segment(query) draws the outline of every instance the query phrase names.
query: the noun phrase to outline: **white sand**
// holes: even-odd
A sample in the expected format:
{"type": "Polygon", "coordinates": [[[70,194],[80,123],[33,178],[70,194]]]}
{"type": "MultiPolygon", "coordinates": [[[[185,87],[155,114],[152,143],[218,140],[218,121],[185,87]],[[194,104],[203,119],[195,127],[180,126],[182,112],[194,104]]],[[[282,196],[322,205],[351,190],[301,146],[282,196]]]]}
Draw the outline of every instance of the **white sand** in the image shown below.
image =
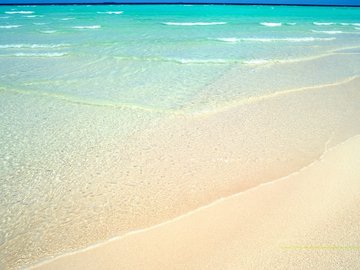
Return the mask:
{"type": "Polygon", "coordinates": [[[37,269],[154,269],[281,269],[360,269],[360,137],[357,136],[331,149],[319,160],[298,172],[286,177],[233,196],[169,222],[80,252],[58,258],[49,263],[41,265],[37,269]]]}

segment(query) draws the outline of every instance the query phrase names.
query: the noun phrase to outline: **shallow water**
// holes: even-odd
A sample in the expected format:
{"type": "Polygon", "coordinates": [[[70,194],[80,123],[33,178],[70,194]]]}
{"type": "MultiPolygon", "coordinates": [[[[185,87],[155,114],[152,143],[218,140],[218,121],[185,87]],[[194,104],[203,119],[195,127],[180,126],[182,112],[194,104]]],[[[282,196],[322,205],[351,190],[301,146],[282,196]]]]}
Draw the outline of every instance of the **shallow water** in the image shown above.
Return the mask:
{"type": "Polygon", "coordinates": [[[309,163],[323,152],[325,144],[335,144],[359,132],[359,96],[353,85],[360,73],[360,10],[355,8],[242,6],[153,6],[0,6],[0,15],[0,206],[0,257],[7,268],[20,267],[63,252],[80,248],[122,233],[151,225],[183,213],[218,198],[283,175],[309,163]],[[266,103],[281,93],[287,94],[307,92],[318,93],[277,103],[266,103]],[[326,95],[325,89],[335,85],[341,89],[326,95]],[[241,106],[230,114],[222,112],[241,106]]]}
{"type": "MultiPolygon", "coordinates": [[[[0,12],[4,14],[0,22],[0,52],[2,73],[1,82],[2,86],[31,91],[68,95],[75,99],[90,99],[94,102],[125,103],[157,110],[185,110],[197,95],[199,89],[213,82],[234,65],[249,65],[246,72],[240,74],[245,78],[258,65],[276,61],[289,61],[317,56],[344,46],[359,46],[360,32],[355,28],[359,21],[359,10],[355,8],[262,7],[258,6],[247,7],[219,6],[128,6],[65,6],[1,7],[0,12]]],[[[235,95],[240,96],[245,93],[238,91],[235,95]]],[[[252,92],[249,96],[259,94],[252,92]]]]}

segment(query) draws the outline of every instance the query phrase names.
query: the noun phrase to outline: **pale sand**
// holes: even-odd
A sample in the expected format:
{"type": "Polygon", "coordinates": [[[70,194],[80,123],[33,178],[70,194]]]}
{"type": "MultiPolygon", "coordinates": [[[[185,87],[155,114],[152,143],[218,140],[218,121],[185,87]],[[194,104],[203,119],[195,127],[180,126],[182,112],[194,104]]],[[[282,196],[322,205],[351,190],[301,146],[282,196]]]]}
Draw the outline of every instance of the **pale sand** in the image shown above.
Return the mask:
{"type": "Polygon", "coordinates": [[[84,251],[60,257],[47,264],[43,264],[36,269],[167,269],[320,269],[360,269],[360,137],[357,136],[329,150],[317,161],[297,172],[268,184],[265,184],[222,200],[176,219],[88,249],[84,251]]]}
{"type": "MultiPolygon", "coordinates": [[[[174,116],[159,123],[156,129],[152,128],[140,132],[125,141],[116,137],[100,137],[93,149],[70,147],[73,151],[56,167],[52,163],[60,159],[51,156],[51,162],[46,162],[46,170],[52,169],[41,185],[37,184],[39,192],[30,192],[31,196],[39,199],[31,206],[18,204],[17,213],[4,220],[15,236],[2,249],[0,253],[4,258],[4,265],[9,268],[25,267],[53,256],[58,256],[66,252],[81,249],[90,245],[130,231],[149,227],[174,218],[213,201],[277,179],[300,169],[319,157],[325,150],[355,135],[360,134],[359,77],[345,81],[334,81],[328,84],[304,88],[289,88],[286,94],[267,95],[247,103],[233,104],[225,110],[197,115],[174,116]],[[54,178],[53,172],[60,172],[53,181],[47,181],[54,178]]],[[[13,179],[31,179],[36,176],[35,169],[33,174],[15,175],[13,179]]],[[[72,144],[84,136],[75,126],[72,144]]],[[[84,122],[81,126],[92,126],[98,128],[102,122],[95,124],[84,122]]],[[[96,116],[102,120],[105,114],[97,111],[96,116]]],[[[17,193],[18,198],[26,198],[21,193],[17,193]]],[[[23,104],[30,104],[27,96],[23,104]]]]}

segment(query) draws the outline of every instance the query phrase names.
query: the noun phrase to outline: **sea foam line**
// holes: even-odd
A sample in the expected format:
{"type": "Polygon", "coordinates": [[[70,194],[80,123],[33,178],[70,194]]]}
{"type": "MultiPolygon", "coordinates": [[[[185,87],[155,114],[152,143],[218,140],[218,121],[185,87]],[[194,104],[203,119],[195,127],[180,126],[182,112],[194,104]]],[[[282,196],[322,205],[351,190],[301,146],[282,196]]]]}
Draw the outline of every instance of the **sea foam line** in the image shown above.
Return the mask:
{"type": "Polygon", "coordinates": [[[207,59],[185,58],[179,58],[157,57],[152,57],[122,56],[116,56],[115,59],[129,61],[136,61],[157,62],[170,62],[178,64],[236,64],[236,63],[248,65],[269,65],[290,63],[294,63],[313,60],[333,55],[337,54],[335,51],[326,53],[314,56],[304,57],[299,58],[271,59],[207,59]]]}
{"type": "Polygon", "coordinates": [[[100,29],[101,27],[101,25],[91,25],[89,26],[74,26],[71,28],[76,29],[100,29]]]}
{"type": "Polygon", "coordinates": [[[267,27],[277,27],[282,26],[282,23],[268,22],[262,22],[259,24],[267,27]]]}
{"type": "Polygon", "coordinates": [[[104,12],[96,12],[99,14],[105,14],[114,15],[118,15],[123,13],[123,11],[108,11],[104,12]]]}
{"type": "Polygon", "coordinates": [[[219,25],[223,25],[228,23],[226,22],[165,22],[162,24],[173,26],[202,26],[219,25]]]}
{"type": "Polygon", "coordinates": [[[327,38],[306,37],[305,37],[301,37],[297,38],[218,38],[215,40],[232,43],[241,42],[304,42],[323,41],[329,41],[337,39],[335,37],[327,38]]]}
{"type": "Polygon", "coordinates": [[[62,18],[59,20],[65,21],[72,20],[76,19],[72,17],[67,17],[66,18],[62,18]]]}
{"type": "Polygon", "coordinates": [[[231,59],[206,59],[186,58],[182,58],[160,57],[147,57],[125,56],[116,56],[115,59],[122,60],[136,61],[157,62],[171,62],[179,64],[223,64],[238,63],[242,61],[243,60],[231,59]]]}
{"type": "Polygon", "coordinates": [[[247,60],[243,61],[244,64],[253,65],[265,65],[284,64],[288,64],[314,60],[319,59],[326,57],[332,56],[338,54],[337,50],[333,50],[326,53],[312,56],[296,58],[275,59],[255,59],[247,60]]]}
{"type": "Polygon", "coordinates": [[[65,56],[69,53],[65,52],[47,52],[45,53],[17,53],[9,55],[1,55],[3,56],[7,56],[24,57],[60,57],[65,56]]]}
{"type": "Polygon", "coordinates": [[[288,180],[293,176],[297,175],[322,162],[322,161],[327,154],[332,152],[346,143],[355,140],[360,137],[360,135],[357,134],[327,149],[328,142],[325,142],[325,148],[323,152],[316,158],[312,161],[297,170],[286,175],[278,178],[269,180],[234,194],[224,197],[220,197],[209,203],[205,205],[196,208],[185,213],[175,217],[153,225],[143,228],[134,230],[124,234],[112,237],[108,239],[99,241],[88,246],[83,248],[78,249],[74,251],[70,251],[53,257],[49,257],[39,261],[34,264],[29,266],[28,269],[34,269],[52,262],[65,257],[82,253],[105,245],[112,242],[116,241],[120,241],[129,237],[135,235],[154,230],[162,227],[176,222],[200,212],[222,203],[233,199],[238,198],[243,195],[248,193],[253,192],[266,186],[273,185],[288,180]]]}
{"type": "Polygon", "coordinates": [[[294,93],[315,90],[330,87],[337,86],[349,83],[360,78],[360,76],[357,75],[355,76],[348,77],[343,80],[330,83],[322,84],[318,85],[306,86],[292,89],[282,90],[272,93],[258,96],[254,96],[246,98],[241,98],[237,100],[233,100],[232,102],[227,102],[223,105],[218,107],[219,108],[214,108],[210,110],[200,111],[192,114],[199,117],[211,115],[223,112],[242,105],[257,103],[263,101],[294,93]]]}
{"type": "Polygon", "coordinates": [[[60,93],[49,92],[28,90],[23,90],[11,88],[0,87],[0,90],[8,92],[13,93],[43,97],[50,98],[62,101],[79,105],[91,106],[100,107],[121,109],[125,109],[138,110],[153,113],[163,113],[175,115],[181,115],[185,114],[181,111],[166,109],[161,109],[130,103],[114,102],[110,100],[93,100],[79,97],[60,93]]]}
{"type": "Polygon", "coordinates": [[[56,33],[58,31],[54,30],[43,30],[45,31],[40,31],[41,33],[48,34],[56,33]]]}
{"type": "Polygon", "coordinates": [[[32,14],[35,12],[33,11],[7,11],[4,13],[9,14],[32,14]]]}
{"type": "Polygon", "coordinates": [[[8,44],[0,45],[0,49],[15,48],[55,48],[64,47],[68,47],[71,45],[69,44],[64,43],[62,44],[8,44]]]}
{"type": "Polygon", "coordinates": [[[337,30],[321,31],[315,30],[311,30],[312,32],[316,33],[331,34],[329,35],[335,34],[339,34],[343,33],[343,31],[337,30]]]}
{"type": "Polygon", "coordinates": [[[23,25],[0,25],[0,29],[7,29],[18,28],[22,26],[23,25]]]}
{"type": "Polygon", "coordinates": [[[337,24],[333,22],[313,22],[314,25],[321,26],[327,26],[337,24]]]}

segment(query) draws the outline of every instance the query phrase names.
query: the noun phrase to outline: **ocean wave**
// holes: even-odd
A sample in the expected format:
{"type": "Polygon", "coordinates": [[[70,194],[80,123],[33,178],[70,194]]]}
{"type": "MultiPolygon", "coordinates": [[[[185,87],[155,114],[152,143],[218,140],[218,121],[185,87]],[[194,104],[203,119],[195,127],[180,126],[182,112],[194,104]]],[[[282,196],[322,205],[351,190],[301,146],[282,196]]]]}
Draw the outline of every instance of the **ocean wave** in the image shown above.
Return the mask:
{"type": "Polygon", "coordinates": [[[9,14],[32,14],[35,12],[33,11],[7,11],[4,13],[9,14]]]}
{"type": "Polygon", "coordinates": [[[251,60],[247,60],[243,61],[244,64],[251,65],[261,65],[268,64],[272,62],[274,62],[274,61],[266,59],[253,59],[251,60]]]}
{"type": "Polygon", "coordinates": [[[337,39],[333,37],[329,38],[325,38],[307,37],[301,37],[297,38],[219,38],[215,40],[232,43],[239,42],[265,42],[263,43],[272,42],[305,42],[324,41],[329,41],[337,39]]]}
{"type": "Polygon", "coordinates": [[[0,25],[0,29],[8,29],[21,27],[23,25],[0,25]]]}
{"type": "Polygon", "coordinates": [[[262,22],[259,24],[267,27],[277,27],[282,26],[282,23],[267,22],[262,22]]]}
{"type": "Polygon", "coordinates": [[[0,19],[7,19],[11,17],[8,16],[0,16],[0,19]]]}
{"type": "Polygon", "coordinates": [[[44,25],[48,24],[43,22],[41,23],[32,23],[35,25],[44,25]]]}
{"type": "Polygon", "coordinates": [[[5,49],[18,48],[16,49],[23,48],[28,48],[32,49],[43,48],[54,48],[69,47],[70,45],[71,44],[61,43],[59,44],[8,44],[0,45],[0,49],[5,49]]]}
{"type": "Polygon", "coordinates": [[[99,14],[105,14],[114,15],[112,14],[117,15],[124,13],[123,12],[123,11],[109,11],[105,12],[96,12],[99,14]]]}
{"type": "Polygon", "coordinates": [[[116,56],[115,59],[129,61],[135,61],[158,62],[169,62],[179,64],[235,64],[256,65],[283,64],[290,63],[294,63],[313,60],[329,56],[336,54],[336,50],[332,52],[318,55],[300,57],[296,58],[268,58],[240,59],[232,58],[234,59],[226,58],[200,59],[198,58],[177,58],[173,57],[153,56],[116,56]]]}
{"type": "Polygon", "coordinates": [[[282,64],[289,63],[300,62],[307,59],[308,58],[291,58],[287,59],[257,59],[245,60],[241,63],[248,65],[261,65],[278,64],[282,64]]]}
{"type": "Polygon", "coordinates": [[[71,28],[78,29],[99,29],[102,27],[99,25],[92,25],[90,26],[74,26],[71,28]]]}
{"type": "Polygon", "coordinates": [[[289,22],[285,24],[288,25],[293,26],[297,24],[298,23],[293,23],[289,22]]]}
{"type": "Polygon", "coordinates": [[[241,62],[241,60],[229,59],[208,59],[188,58],[182,58],[162,57],[149,57],[123,56],[117,56],[116,59],[121,60],[137,61],[158,62],[171,62],[179,64],[227,64],[241,62]]]}
{"type": "Polygon", "coordinates": [[[167,60],[175,62],[182,64],[227,64],[241,62],[237,60],[227,59],[204,59],[180,58],[171,58],[167,60]]]}
{"type": "Polygon", "coordinates": [[[63,52],[49,52],[45,53],[17,53],[9,55],[4,55],[7,56],[24,57],[61,57],[66,55],[69,53],[63,52]]]}
{"type": "Polygon", "coordinates": [[[312,30],[312,32],[316,33],[331,34],[339,34],[343,33],[343,31],[337,30],[323,31],[312,30]]]}
{"type": "Polygon", "coordinates": [[[165,22],[162,24],[173,26],[200,26],[217,25],[223,25],[228,23],[226,22],[165,22]]]}
{"type": "Polygon", "coordinates": [[[360,26],[360,23],[352,23],[353,26],[360,26]]]}
{"type": "Polygon", "coordinates": [[[41,33],[48,34],[56,33],[58,31],[54,30],[43,30],[45,31],[40,31],[41,33]]]}
{"type": "Polygon", "coordinates": [[[234,43],[241,41],[241,39],[237,38],[216,38],[215,40],[221,41],[225,42],[234,43]]]}
{"type": "Polygon", "coordinates": [[[59,20],[65,21],[72,20],[76,18],[70,17],[65,17],[67,18],[62,18],[59,20]]]}
{"type": "Polygon", "coordinates": [[[314,25],[321,26],[325,26],[337,24],[333,22],[313,22],[314,25]]]}

